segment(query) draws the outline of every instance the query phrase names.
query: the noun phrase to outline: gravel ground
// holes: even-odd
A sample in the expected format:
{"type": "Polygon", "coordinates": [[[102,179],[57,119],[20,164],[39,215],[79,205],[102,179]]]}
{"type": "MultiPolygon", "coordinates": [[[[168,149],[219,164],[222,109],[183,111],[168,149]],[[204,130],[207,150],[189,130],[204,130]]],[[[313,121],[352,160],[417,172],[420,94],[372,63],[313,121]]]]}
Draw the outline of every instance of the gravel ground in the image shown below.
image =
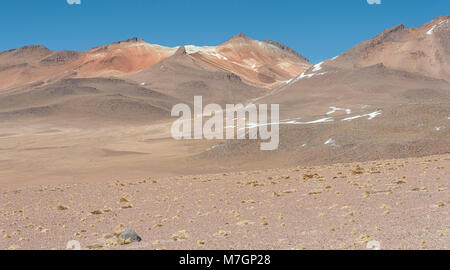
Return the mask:
{"type": "Polygon", "coordinates": [[[449,166],[450,154],[435,156],[311,167],[301,167],[289,169],[276,169],[208,175],[170,177],[88,184],[70,184],[4,189],[0,193],[0,249],[66,249],[69,240],[77,240],[83,249],[367,249],[368,244],[378,243],[381,249],[450,249],[449,195],[450,171],[449,166]],[[117,236],[129,227],[142,237],[141,242],[117,241],[117,236]]]}

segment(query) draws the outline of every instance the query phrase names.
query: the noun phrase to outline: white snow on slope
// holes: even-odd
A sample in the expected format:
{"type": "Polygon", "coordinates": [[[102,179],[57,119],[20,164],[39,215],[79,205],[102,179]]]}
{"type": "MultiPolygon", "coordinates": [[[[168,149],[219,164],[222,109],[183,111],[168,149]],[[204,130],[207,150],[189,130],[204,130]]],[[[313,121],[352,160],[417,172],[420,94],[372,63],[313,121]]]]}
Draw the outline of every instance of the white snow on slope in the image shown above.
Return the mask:
{"type": "Polygon", "coordinates": [[[325,142],[323,143],[326,145],[336,146],[335,141],[335,140],[331,138],[329,139],[325,142]]]}
{"type": "Polygon", "coordinates": [[[328,118],[324,118],[308,122],[300,123],[303,124],[312,124],[319,123],[330,122],[335,121],[330,117],[326,117],[328,118]]]}
{"type": "MultiPolygon", "coordinates": [[[[301,122],[294,120],[292,120],[288,119],[277,122],[263,123],[256,123],[252,122],[248,123],[245,127],[250,129],[255,128],[262,126],[277,125],[305,125],[316,124],[321,123],[332,122],[335,120],[331,118],[333,117],[326,117],[328,118],[323,118],[316,120],[305,122],[301,122]]],[[[225,129],[232,128],[236,128],[236,125],[229,125],[231,126],[226,126],[225,129]]],[[[240,130],[244,129],[245,128],[241,128],[240,130]]]]}
{"type": "Polygon", "coordinates": [[[322,69],[321,65],[323,64],[323,61],[313,66],[313,70],[311,71],[315,72],[318,71],[322,69]]]}
{"type": "MultiPolygon", "coordinates": [[[[327,117],[315,120],[304,122],[296,121],[299,119],[301,119],[301,117],[297,117],[299,118],[279,120],[279,122],[259,123],[250,122],[245,125],[245,128],[240,128],[240,130],[247,128],[249,129],[256,128],[261,127],[259,126],[280,125],[306,125],[317,124],[321,123],[334,122],[334,121],[333,117],[327,117]]],[[[368,120],[371,120],[381,114],[381,111],[376,111],[371,113],[360,115],[353,116],[346,118],[345,118],[340,121],[349,121],[360,118],[367,117],[368,120]]],[[[225,126],[225,129],[234,128],[238,126],[233,124],[234,125],[225,126]]],[[[341,110],[346,110],[349,115],[352,112],[348,109],[343,109],[341,110]]],[[[232,120],[236,120],[238,118],[236,118],[232,120]]],[[[330,107],[333,108],[337,108],[335,107],[330,107]]]]}
{"type": "Polygon", "coordinates": [[[325,117],[327,118],[323,118],[316,120],[305,122],[300,122],[295,120],[291,120],[289,119],[279,122],[279,124],[287,124],[302,125],[311,124],[322,123],[331,122],[335,121],[331,118],[333,117],[325,117]]]}
{"type": "Polygon", "coordinates": [[[437,25],[434,25],[428,32],[427,30],[427,35],[432,35],[434,30],[435,29],[437,25]]]}
{"type": "Polygon", "coordinates": [[[343,121],[349,121],[363,117],[362,115],[357,115],[355,116],[350,117],[340,120],[343,121]]]}
{"type": "Polygon", "coordinates": [[[286,81],[283,83],[288,84],[293,83],[305,78],[311,78],[315,76],[320,76],[326,74],[327,72],[314,73],[323,69],[321,65],[324,63],[322,62],[319,63],[313,66],[312,73],[308,74],[305,73],[309,70],[307,70],[302,73],[298,76],[292,79],[286,81]]]}
{"type": "Polygon", "coordinates": [[[370,113],[363,116],[368,116],[368,120],[371,120],[375,118],[376,116],[381,115],[381,111],[377,111],[370,113]]]}
{"type": "Polygon", "coordinates": [[[218,53],[215,47],[211,47],[207,46],[201,47],[193,45],[186,45],[185,48],[187,54],[192,54],[200,52],[201,53],[217,57],[218,58],[224,60],[228,60],[226,57],[218,53]]]}
{"type": "Polygon", "coordinates": [[[295,80],[295,78],[290,79],[283,82],[286,84],[288,84],[295,80]]]}
{"type": "Polygon", "coordinates": [[[301,79],[306,78],[312,78],[314,76],[320,76],[325,74],[328,72],[317,73],[305,74],[305,72],[304,72],[301,74],[296,78],[291,81],[294,82],[295,82],[301,79]]]}
{"type": "Polygon", "coordinates": [[[381,114],[381,111],[376,111],[371,113],[360,115],[358,115],[346,118],[341,120],[342,121],[349,121],[360,118],[365,117],[367,117],[368,120],[372,120],[373,119],[377,116],[381,114]]]}
{"type": "Polygon", "coordinates": [[[325,114],[329,115],[334,113],[338,111],[345,111],[347,115],[348,114],[351,114],[351,110],[349,109],[339,108],[334,106],[330,106],[332,107],[328,107],[332,110],[328,112],[325,114]]]}
{"type": "Polygon", "coordinates": [[[427,32],[426,34],[428,35],[432,35],[433,34],[435,29],[441,26],[445,23],[448,23],[448,19],[446,20],[444,20],[435,25],[428,31],[427,32]]]}

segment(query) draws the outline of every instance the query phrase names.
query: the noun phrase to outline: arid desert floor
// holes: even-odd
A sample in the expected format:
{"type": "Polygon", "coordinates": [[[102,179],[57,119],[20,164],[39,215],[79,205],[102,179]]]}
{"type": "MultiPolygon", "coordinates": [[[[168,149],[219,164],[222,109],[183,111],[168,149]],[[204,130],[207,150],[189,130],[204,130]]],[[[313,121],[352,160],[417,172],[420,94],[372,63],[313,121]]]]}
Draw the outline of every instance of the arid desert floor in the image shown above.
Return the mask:
{"type": "Polygon", "coordinates": [[[171,177],[152,177],[127,181],[123,180],[97,183],[63,184],[20,187],[3,189],[0,198],[0,249],[66,249],[67,242],[71,240],[79,241],[83,249],[353,249],[366,249],[368,241],[379,241],[381,249],[450,249],[449,202],[449,154],[424,157],[284,169],[275,169],[217,174],[171,177]],[[141,242],[117,244],[117,235],[127,228],[135,230],[142,238],[141,242]]]}

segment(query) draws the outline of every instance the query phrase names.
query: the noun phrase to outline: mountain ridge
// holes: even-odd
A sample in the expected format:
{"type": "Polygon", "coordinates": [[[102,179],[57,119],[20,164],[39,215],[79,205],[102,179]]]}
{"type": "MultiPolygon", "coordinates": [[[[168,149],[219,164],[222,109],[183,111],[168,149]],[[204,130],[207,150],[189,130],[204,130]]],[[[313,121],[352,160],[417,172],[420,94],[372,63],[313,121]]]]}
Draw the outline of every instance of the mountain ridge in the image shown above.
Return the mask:
{"type": "MultiPolygon", "coordinates": [[[[269,50],[262,51],[262,58],[255,60],[250,64],[238,59],[237,64],[233,67],[228,63],[221,62],[211,57],[217,57],[227,59],[216,50],[230,45],[242,48],[236,43],[243,42],[251,49],[252,46],[260,47],[264,42],[254,40],[240,32],[224,43],[216,46],[208,46],[182,45],[175,47],[169,47],[148,43],[142,39],[135,37],[129,39],[95,47],[85,51],[63,50],[53,51],[42,45],[31,45],[0,52],[0,81],[0,89],[8,89],[23,86],[36,81],[47,81],[62,78],[75,77],[80,78],[116,76],[144,69],[153,65],[175,54],[180,47],[185,47],[185,53],[192,54],[199,53],[204,58],[219,69],[237,73],[237,75],[246,79],[246,83],[259,87],[272,88],[272,84],[287,79],[293,75],[301,73],[297,66],[302,65],[310,65],[308,60],[300,54],[280,43],[271,42],[271,44],[280,48],[280,52],[273,52],[269,50]],[[252,64],[265,65],[266,60],[280,58],[280,63],[288,59],[295,71],[286,72],[290,67],[271,66],[276,72],[262,76],[269,76],[271,83],[265,83],[258,79],[256,75],[252,75],[252,78],[247,78],[247,73],[252,73],[252,64]],[[291,53],[285,56],[284,52],[291,53]],[[8,70],[4,75],[1,72],[8,70]]],[[[235,54],[236,58],[252,58],[247,52],[240,52],[235,54]]]]}

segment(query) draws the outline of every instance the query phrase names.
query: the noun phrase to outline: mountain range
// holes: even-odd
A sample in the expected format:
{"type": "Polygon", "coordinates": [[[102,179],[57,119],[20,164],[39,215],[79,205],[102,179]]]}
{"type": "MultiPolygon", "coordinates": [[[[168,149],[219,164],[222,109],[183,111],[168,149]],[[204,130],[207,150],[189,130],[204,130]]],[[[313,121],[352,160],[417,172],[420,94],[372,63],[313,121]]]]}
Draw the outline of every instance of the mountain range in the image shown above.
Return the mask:
{"type": "Polygon", "coordinates": [[[403,25],[393,27],[333,58],[314,65],[301,54],[278,42],[254,40],[243,34],[238,34],[222,44],[215,46],[183,45],[171,48],[148,43],[141,39],[136,38],[97,47],[82,52],[66,50],[54,51],[40,45],[28,46],[0,53],[0,138],[3,142],[0,178],[12,181],[23,181],[31,177],[52,182],[64,179],[108,179],[119,175],[132,177],[141,175],[210,172],[308,164],[325,164],[450,153],[448,120],[450,116],[450,16],[443,16],[417,28],[407,28],[403,25]],[[205,103],[280,103],[280,148],[270,153],[258,151],[259,142],[247,140],[223,141],[175,141],[170,138],[170,111],[173,105],[181,102],[191,104],[195,95],[202,95],[205,103]]]}

